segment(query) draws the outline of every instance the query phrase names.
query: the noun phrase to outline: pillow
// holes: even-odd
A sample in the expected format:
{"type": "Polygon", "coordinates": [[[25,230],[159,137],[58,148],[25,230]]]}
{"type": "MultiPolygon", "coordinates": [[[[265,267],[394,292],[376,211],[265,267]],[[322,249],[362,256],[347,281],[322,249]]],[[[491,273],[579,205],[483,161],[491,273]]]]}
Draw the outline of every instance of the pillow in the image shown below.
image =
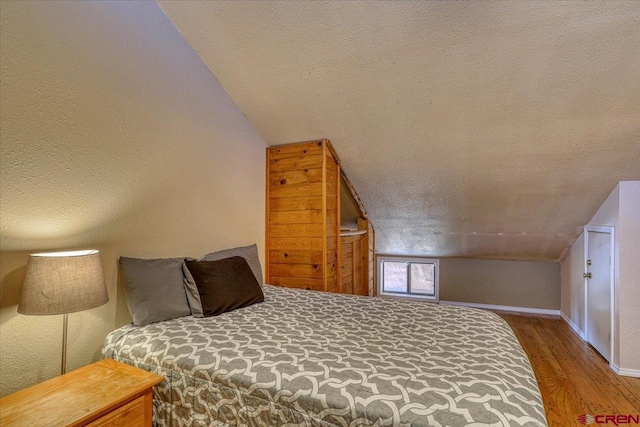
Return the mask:
{"type": "Polygon", "coordinates": [[[202,304],[202,310],[205,317],[216,316],[226,312],[264,301],[264,296],[261,288],[246,260],[241,255],[214,261],[196,261],[186,260],[185,263],[197,286],[202,304]]]}
{"type": "Polygon", "coordinates": [[[249,265],[256,279],[261,286],[264,283],[262,273],[258,252],[256,243],[253,245],[228,249],[215,252],[203,256],[201,260],[208,261],[214,261],[237,256],[243,257],[249,265]]]}
{"type": "Polygon", "coordinates": [[[142,326],[152,323],[190,315],[191,313],[186,295],[182,269],[183,259],[141,259],[120,257],[119,262],[126,291],[126,301],[135,326],[142,326]]]}
{"type": "MultiPolygon", "coordinates": [[[[202,310],[202,304],[200,298],[199,292],[194,279],[186,265],[185,262],[182,262],[183,279],[189,305],[191,310],[191,314],[193,317],[200,318],[204,317],[202,310]]],[[[182,261],[189,260],[196,260],[192,258],[188,258],[182,261]]]]}

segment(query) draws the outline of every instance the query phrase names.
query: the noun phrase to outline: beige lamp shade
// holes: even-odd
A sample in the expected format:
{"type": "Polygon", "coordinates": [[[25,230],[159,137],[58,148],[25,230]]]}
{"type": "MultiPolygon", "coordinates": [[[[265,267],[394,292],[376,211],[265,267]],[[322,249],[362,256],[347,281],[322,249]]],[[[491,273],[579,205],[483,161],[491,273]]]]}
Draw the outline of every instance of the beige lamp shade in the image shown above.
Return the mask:
{"type": "Polygon", "coordinates": [[[18,312],[27,315],[44,315],[63,314],[81,311],[96,307],[108,303],[108,296],[100,256],[97,250],[84,251],[32,254],[29,259],[18,312]]]}

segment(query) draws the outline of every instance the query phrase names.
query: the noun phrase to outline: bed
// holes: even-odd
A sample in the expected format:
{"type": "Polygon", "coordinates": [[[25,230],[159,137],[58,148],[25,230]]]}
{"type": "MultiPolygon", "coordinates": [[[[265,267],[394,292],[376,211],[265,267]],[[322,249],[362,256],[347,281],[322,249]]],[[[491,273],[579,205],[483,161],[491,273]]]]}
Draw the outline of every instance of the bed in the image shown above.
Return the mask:
{"type": "Polygon", "coordinates": [[[161,426],[472,426],[546,426],[543,403],[529,360],[510,328],[499,316],[489,312],[463,307],[325,293],[263,285],[264,302],[213,317],[203,318],[183,317],[139,327],[128,325],[111,332],[105,340],[102,355],[164,376],[166,380],[154,388],[154,424],[161,426]]]}

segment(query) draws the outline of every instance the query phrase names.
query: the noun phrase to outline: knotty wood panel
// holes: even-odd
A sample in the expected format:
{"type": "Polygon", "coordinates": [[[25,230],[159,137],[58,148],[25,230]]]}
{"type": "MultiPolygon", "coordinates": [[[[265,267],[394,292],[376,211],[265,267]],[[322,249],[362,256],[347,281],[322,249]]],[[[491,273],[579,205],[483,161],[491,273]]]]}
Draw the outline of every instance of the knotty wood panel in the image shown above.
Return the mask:
{"type": "Polygon", "coordinates": [[[280,212],[285,211],[316,210],[321,211],[323,205],[321,197],[315,196],[313,197],[299,197],[283,198],[269,199],[268,203],[270,211],[278,211],[280,212]]]}
{"type": "Polygon", "coordinates": [[[269,148],[267,156],[267,200],[268,204],[267,229],[267,249],[269,261],[269,279],[272,283],[284,286],[316,289],[323,290],[324,266],[327,258],[323,252],[326,244],[326,230],[323,225],[326,220],[325,184],[323,180],[326,172],[323,165],[326,148],[324,140],[300,144],[269,148]],[[289,279],[313,279],[321,282],[296,282],[289,279]]]}
{"type": "MultiPolygon", "coordinates": [[[[271,262],[282,264],[288,263],[295,264],[322,264],[323,261],[322,250],[310,251],[301,251],[293,250],[295,251],[281,250],[270,250],[270,256],[271,262]]],[[[330,262],[335,262],[335,259],[326,261],[330,262]]]]}
{"type": "Polygon", "coordinates": [[[327,211],[331,214],[336,216],[336,218],[339,218],[339,212],[335,209],[340,206],[339,205],[337,196],[327,196],[326,200],[327,206],[327,211]]]}
{"type": "MultiPolygon", "coordinates": [[[[325,153],[326,172],[325,177],[326,181],[325,186],[325,197],[327,201],[332,200],[336,200],[336,209],[330,209],[327,206],[326,224],[326,256],[337,258],[339,233],[338,234],[340,220],[339,216],[338,191],[338,174],[339,167],[337,158],[334,155],[329,143],[327,143],[325,153]]],[[[336,263],[328,263],[325,268],[326,273],[325,277],[326,285],[326,290],[337,286],[338,282],[336,271],[337,266],[336,263]],[[331,284],[328,278],[331,277],[331,284]]]]}
{"type": "Polygon", "coordinates": [[[322,237],[322,224],[278,224],[269,226],[269,233],[271,237],[292,237],[290,236],[299,237],[322,237]]]}
{"type": "Polygon", "coordinates": [[[339,292],[339,289],[337,283],[337,276],[331,276],[326,278],[326,288],[325,286],[326,291],[331,292],[339,292]]]}
{"type": "MultiPolygon", "coordinates": [[[[328,252],[327,245],[327,234],[326,236],[327,226],[327,184],[326,180],[327,174],[327,162],[326,153],[327,149],[326,144],[323,146],[322,163],[323,172],[322,191],[323,208],[324,215],[322,224],[323,230],[322,241],[322,245],[323,257],[326,257],[328,252]]],[[[327,276],[326,272],[323,267],[322,275],[323,285],[323,289],[326,290],[327,288],[327,276]]]]}
{"type": "Polygon", "coordinates": [[[327,278],[328,277],[334,276],[336,275],[337,267],[337,262],[330,262],[325,265],[327,278]]]}
{"type": "Polygon", "coordinates": [[[323,141],[319,140],[317,141],[313,141],[272,147],[268,148],[271,159],[281,159],[295,157],[300,157],[304,155],[323,155],[323,141]]]}
{"type": "Polygon", "coordinates": [[[337,220],[337,216],[336,218],[337,213],[334,209],[334,211],[328,210],[326,214],[327,219],[327,223],[329,223],[336,224],[337,220]]]}
{"type": "Polygon", "coordinates": [[[335,251],[337,248],[337,238],[327,238],[327,250],[335,251]]]}
{"type": "Polygon", "coordinates": [[[375,243],[374,230],[371,221],[363,217],[357,219],[358,230],[367,230],[367,232],[363,237],[362,245],[363,255],[363,280],[367,288],[367,295],[372,296],[376,296],[375,281],[375,251],[374,253],[375,243]]]}
{"type": "Polygon", "coordinates": [[[323,238],[298,238],[294,237],[286,238],[282,238],[270,237],[270,249],[277,250],[322,250],[323,246],[323,238]]]}
{"type": "Polygon", "coordinates": [[[269,159],[269,168],[271,172],[284,172],[296,170],[312,169],[322,167],[322,163],[323,155],[311,155],[309,156],[305,155],[301,157],[278,159],[269,159]]]}
{"type": "MultiPolygon", "coordinates": [[[[295,282],[295,279],[306,279],[320,280],[322,290],[340,290],[340,254],[339,234],[340,228],[339,203],[340,185],[342,177],[339,161],[328,140],[321,140],[283,146],[267,148],[267,177],[266,182],[267,204],[266,215],[267,263],[266,270],[268,280],[283,286],[305,287],[303,283],[295,282]]],[[[351,276],[357,274],[359,278],[370,276],[367,269],[356,273],[351,266],[351,276]]],[[[368,253],[368,249],[361,247],[360,252],[368,253]]],[[[312,289],[318,289],[318,284],[314,281],[312,289]]]]}
{"type": "MultiPolygon", "coordinates": [[[[335,193],[336,191],[335,200],[336,206],[335,210],[336,214],[335,235],[330,237],[333,237],[337,243],[336,250],[331,252],[337,258],[337,266],[335,279],[335,283],[333,284],[338,291],[341,289],[341,276],[340,272],[341,254],[340,235],[342,216],[340,202],[340,192],[341,180],[338,178],[335,184],[335,193]]],[[[339,175],[340,167],[339,162],[332,149],[331,145],[328,146],[336,162],[336,174],[339,175]]],[[[333,195],[327,198],[333,200],[333,195]]]]}
{"type": "Polygon", "coordinates": [[[269,189],[269,199],[281,198],[302,197],[322,196],[323,185],[320,181],[315,183],[290,185],[288,184],[279,184],[271,185],[269,189]]]}
{"type": "Polygon", "coordinates": [[[273,186],[280,185],[291,185],[315,183],[322,181],[322,168],[315,169],[295,170],[277,173],[272,173],[269,178],[269,185],[273,186]]]}
{"type": "Polygon", "coordinates": [[[320,291],[324,290],[323,280],[319,278],[311,278],[289,277],[280,277],[272,276],[270,280],[271,284],[277,286],[281,286],[295,288],[308,289],[320,291]]]}
{"type": "Polygon", "coordinates": [[[334,162],[334,165],[328,165],[327,170],[327,196],[337,196],[339,189],[336,184],[338,177],[338,173],[337,166],[334,162]]]}
{"type": "MultiPolygon", "coordinates": [[[[322,197],[320,196],[313,196],[311,197],[301,197],[273,198],[269,200],[269,206],[271,211],[283,211],[306,210],[323,210],[322,197]]],[[[328,197],[326,200],[327,209],[332,215],[337,205],[337,197],[328,197]]]]}
{"type": "MultiPolygon", "coordinates": [[[[305,211],[280,211],[270,212],[269,217],[269,223],[274,225],[278,224],[282,225],[291,224],[309,224],[322,223],[323,214],[322,210],[307,210],[305,211]]],[[[331,222],[335,221],[335,212],[329,212],[327,215],[327,221],[331,222]]]]}
{"type": "Polygon", "coordinates": [[[270,212],[269,217],[269,223],[272,224],[315,224],[319,223],[322,224],[323,214],[323,210],[305,210],[303,211],[278,211],[270,212]]]}
{"type": "Polygon", "coordinates": [[[328,213],[337,217],[335,218],[339,218],[339,213],[336,209],[339,207],[338,198],[337,196],[333,197],[327,197],[326,200],[326,204],[328,213]]]}
{"type": "Polygon", "coordinates": [[[322,271],[321,264],[283,264],[271,263],[271,272],[274,276],[283,277],[313,278],[322,278],[322,271]]]}
{"type": "Polygon", "coordinates": [[[322,250],[270,250],[270,258],[273,263],[284,264],[288,263],[293,264],[322,264],[323,261],[322,250]]]}
{"type": "Polygon", "coordinates": [[[271,261],[270,257],[271,241],[271,237],[269,233],[269,226],[271,223],[271,206],[269,194],[269,183],[271,172],[269,167],[272,148],[266,148],[265,165],[265,194],[266,198],[265,215],[265,262],[264,271],[265,275],[264,279],[266,283],[269,283],[270,276],[270,267],[271,261]]]}

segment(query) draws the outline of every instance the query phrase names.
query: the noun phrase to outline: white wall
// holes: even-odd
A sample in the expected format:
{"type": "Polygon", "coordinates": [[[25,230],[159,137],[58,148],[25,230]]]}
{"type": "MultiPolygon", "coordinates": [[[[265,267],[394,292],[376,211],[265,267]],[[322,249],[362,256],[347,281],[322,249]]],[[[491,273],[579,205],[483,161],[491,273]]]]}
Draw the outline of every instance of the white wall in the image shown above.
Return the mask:
{"type": "MultiPolygon", "coordinates": [[[[640,267],[640,194],[640,181],[623,181],[616,186],[587,225],[613,226],[615,231],[614,252],[614,350],[612,361],[615,366],[619,367],[622,373],[640,375],[640,309],[640,267]]],[[[562,313],[584,332],[584,284],[578,281],[584,271],[584,244],[577,241],[573,246],[567,256],[561,263],[562,313]]]]}
{"type": "MultiPolygon", "coordinates": [[[[620,343],[620,339],[619,335],[620,329],[620,314],[619,310],[620,284],[620,279],[619,275],[620,269],[620,265],[619,261],[620,257],[619,209],[620,195],[620,183],[612,191],[588,224],[592,226],[610,226],[614,227],[614,320],[614,329],[612,362],[619,367],[620,343]]],[[[584,299],[582,303],[584,306],[584,299]]]]}
{"type": "Polygon", "coordinates": [[[558,263],[542,262],[464,259],[460,258],[440,258],[439,296],[441,300],[496,305],[556,310],[560,309],[560,267],[558,263]]]}
{"type": "Polygon", "coordinates": [[[619,362],[619,368],[633,370],[640,376],[640,181],[629,181],[619,183],[620,193],[619,226],[619,279],[620,283],[619,294],[619,322],[618,333],[620,345],[619,362]]]}
{"type": "Polygon", "coordinates": [[[582,334],[584,330],[584,279],[583,275],[585,263],[584,252],[584,234],[580,234],[572,246],[567,256],[560,265],[561,277],[561,312],[573,323],[573,327],[578,329],[579,333],[582,334]]]}
{"type": "Polygon", "coordinates": [[[0,395],[7,394],[59,374],[62,316],[23,316],[16,311],[29,252],[47,250],[93,248],[100,249],[111,302],[101,307],[69,316],[69,370],[98,359],[103,339],[109,331],[129,320],[122,292],[116,284],[116,259],[122,255],[144,257],[199,256],[208,251],[256,242],[263,253],[264,231],[264,160],[266,144],[196,54],[154,2],[2,1],[0,44],[1,89],[0,122],[1,159],[0,170],[0,395]]]}
{"type": "MultiPolygon", "coordinates": [[[[570,250],[561,262],[561,312],[577,329],[579,334],[584,337],[585,326],[584,324],[585,306],[584,291],[585,293],[583,274],[586,270],[586,263],[584,251],[584,231],[572,246],[570,250]]],[[[614,265],[615,269],[614,278],[615,295],[614,300],[614,316],[617,324],[618,316],[619,279],[618,268],[618,244],[619,238],[618,234],[619,218],[619,184],[609,194],[592,219],[587,225],[613,226],[615,231],[614,252],[614,265]]],[[[619,352],[617,332],[619,328],[616,323],[614,342],[614,351],[612,357],[613,362],[617,365],[619,352]]]]}

